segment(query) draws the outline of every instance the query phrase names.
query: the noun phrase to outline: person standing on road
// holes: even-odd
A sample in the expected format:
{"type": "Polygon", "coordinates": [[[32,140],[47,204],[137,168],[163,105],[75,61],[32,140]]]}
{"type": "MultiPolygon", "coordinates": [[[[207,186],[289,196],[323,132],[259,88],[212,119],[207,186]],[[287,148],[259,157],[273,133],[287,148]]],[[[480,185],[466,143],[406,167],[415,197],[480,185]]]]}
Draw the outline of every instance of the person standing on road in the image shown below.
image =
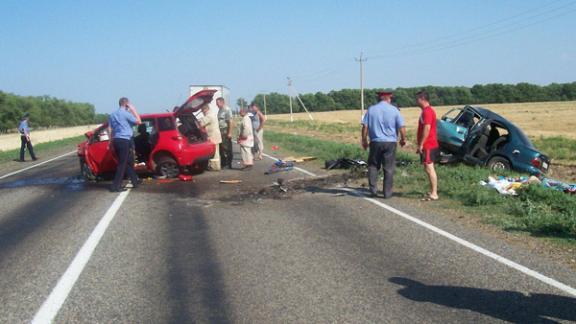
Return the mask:
{"type": "Polygon", "coordinates": [[[246,108],[242,108],[240,111],[240,115],[242,118],[239,128],[238,144],[240,145],[241,154],[243,162],[243,170],[248,170],[252,168],[254,163],[253,158],[252,149],[254,145],[253,127],[251,119],[246,108]]]}
{"type": "Polygon", "coordinates": [[[219,147],[222,141],[221,134],[219,128],[218,118],[216,114],[210,111],[210,107],[209,104],[204,104],[201,109],[204,116],[200,119],[200,123],[206,130],[209,140],[216,145],[214,157],[210,160],[208,169],[214,171],[221,171],[220,152],[219,147]]]}
{"type": "Polygon", "coordinates": [[[369,189],[372,197],[377,197],[377,189],[378,177],[380,169],[383,164],[384,176],[383,192],[386,199],[392,197],[393,182],[396,160],[396,151],[398,139],[398,134],[400,134],[400,146],[406,145],[406,130],[404,120],[400,113],[399,109],[391,104],[392,92],[377,92],[380,102],[368,108],[362,122],[362,145],[365,150],[369,147],[368,169],[369,189]],[[368,143],[368,136],[370,140],[368,143]]]}
{"type": "Polygon", "coordinates": [[[124,179],[126,172],[130,178],[134,188],[138,187],[141,182],[133,168],[134,162],[133,148],[134,146],[132,137],[133,133],[132,126],[141,124],[141,119],[134,106],[129,102],[128,98],[124,97],[119,100],[119,109],[109,115],[109,126],[111,134],[113,148],[117,157],[118,163],[113,183],[110,189],[113,193],[127,190],[121,186],[124,179]]]}
{"type": "Polygon", "coordinates": [[[251,119],[253,128],[254,140],[254,146],[252,151],[256,158],[256,159],[261,160],[263,159],[264,144],[263,139],[263,129],[266,118],[262,113],[257,105],[253,103],[250,107],[251,119]]]}
{"type": "Polygon", "coordinates": [[[439,154],[439,145],[437,139],[437,123],[435,109],[430,105],[428,92],[421,91],[416,94],[417,102],[422,111],[418,123],[418,131],[417,135],[418,145],[417,152],[420,156],[421,161],[424,166],[425,171],[428,177],[430,185],[430,191],[423,200],[426,201],[431,201],[438,200],[439,198],[437,190],[437,175],[435,170],[434,163],[438,160],[439,154]]]}
{"type": "Polygon", "coordinates": [[[25,159],[25,149],[27,148],[30,155],[33,161],[37,160],[33,150],[33,146],[31,142],[29,125],[28,124],[29,117],[29,113],[25,113],[22,118],[19,124],[18,129],[20,134],[21,142],[20,157],[19,161],[24,163],[25,159]]]}
{"type": "Polygon", "coordinates": [[[218,114],[218,120],[219,126],[222,142],[220,145],[221,168],[227,167],[231,169],[233,160],[232,133],[233,130],[231,109],[225,104],[224,98],[220,97],[216,99],[216,103],[219,109],[218,114]]]}

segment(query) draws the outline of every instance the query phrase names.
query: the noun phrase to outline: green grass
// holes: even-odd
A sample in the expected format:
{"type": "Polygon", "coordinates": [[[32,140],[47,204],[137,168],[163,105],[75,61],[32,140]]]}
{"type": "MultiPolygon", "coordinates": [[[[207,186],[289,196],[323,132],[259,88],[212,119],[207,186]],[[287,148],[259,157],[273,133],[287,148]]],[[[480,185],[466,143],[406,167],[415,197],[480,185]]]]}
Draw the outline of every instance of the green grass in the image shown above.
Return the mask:
{"type": "MultiPolygon", "coordinates": [[[[39,157],[41,157],[48,152],[53,151],[60,148],[64,146],[69,146],[71,147],[79,143],[85,139],[85,136],[78,136],[74,137],[60,140],[50,142],[42,143],[34,145],[34,153],[39,157]]],[[[3,163],[17,159],[19,160],[20,148],[12,150],[4,151],[0,151],[0,163],[3,163]]],[[[30,159],[28,152],[26,152],[26,159],[30,159]]]]}
{"type": "Polygon", "coordinates": [[[533,140],[533,145],[554,160],[560,160],[570,162],[576,162],[576,140],[566,138],[564,137],[557,136],[553,137],[541,137],[533,140]]]}
{"type": "MultiPolygon", "coordinates": [[[[361,159],[366,160],[368,155],[368,151],[363,150],[359,145],[355,144],[342,143],[317,139],[312,137],[277,132],[267,131],[263,134],[265,134],[266,139],[281,147],[291,151],[306,155],[314,156],[321,160],[332,160],[344,157],[355,159],[361,159]]],[[[411,156],[400,151],[397,159],[414,160],[416,156],[411,156]]]]}
{"type": "Polygon", "coordinates": [[[327,134],[337,134],[360,133],[360,125],[355,126],[348,123],[334,123],[314,121],[298,121],[292,122],[288,121],[268,120],[267,125],[274,127],[280,127],[284,129],[299,130],[316,131],[321,132],[327,134]]]}
{"type": "MultiPolygon", "coordinates": [[[[460,164],[451,166],[438,165],[437,170],[439,181],[439,192],[443,202],[463,213],[480,216],[485,221],[496,225],[505,230],[526,232],[532,235],[557,239],[570,244],[576,244],[576,197],[536,185],[520,190],[518,196],[502,196],[494,190],[482,186],[478,183],[492,174],[488,169],[460,164]]],[[[324,160],[330,160],[342,157],[367,159],[367,153],[357,145],[340,143],[304,136],[269,131],[265,132],[266,140],[288,150],[305,155],[312,155],[324,160]]],[[[420,163],[410,163],[405,166],[397,168],[395,179],[395,187],[407,197],[416,199],[421,197],[428,189],[428,181],[420,163]]],[[[399,152],[397,160],[416,161],[416,155],[399,152]]],[[[517,173],[508,173],[507,176],[517,176],[517,173]]]]}

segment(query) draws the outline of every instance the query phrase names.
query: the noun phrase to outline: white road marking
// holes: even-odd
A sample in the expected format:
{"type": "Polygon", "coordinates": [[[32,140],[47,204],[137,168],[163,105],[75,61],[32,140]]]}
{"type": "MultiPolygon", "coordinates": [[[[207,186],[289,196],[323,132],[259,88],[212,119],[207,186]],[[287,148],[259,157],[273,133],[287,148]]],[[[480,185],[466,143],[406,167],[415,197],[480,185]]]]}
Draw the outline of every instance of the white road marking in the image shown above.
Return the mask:
{"type": "MultiPolygon", "coordinates": [[[[355,189],[347,188],[338,188],[344,191],[350,192],[361,198],[389,211],[438,234],[459,244],[479,253],[507,266],[525,274],[546,284],[556,288],[570,295],[576,296],[576,289],[524,266],[483,248],[463,239],[410,215],[372,198],[364,197],[364,194],[355,189]]],[[[307,175],[316,176],[316,175],[306,170],[299,168],[295,168],[299,171],[307,175]]],[[[279,160],[275,158],[265,154],[264,155],[274,160],[279,160]]]]}
{"type": "MultiPolygon", "coordinates": [[[[311,172],[304,169],[298,167],[294,167],[294,169],[299,171],[305,174],[313,177],[317,177],[317,175],[311,172]]],[[[263,153],[263,157],[264,156],[271,159],[275,161],[279,161],[280,159],[274,157],[267,154],[263,153]]]]}
{"type": "Polygon", "coordinates": [[[51,159],[33,165],[7,174],[2,176],[0,176],[0,180],[20,173],[31,169],[42,165],[53,161],[72,154],[77,152],[76,150],[71,152],[70,152],[51,159]]]}
{"type": "Polygon", "coordinates": [[[576,288],[571,287],[558,281],[526,267],[465,240],[410,215],[372,198],[364,197],[364,194],[355,189],[347,188],[340,188],[341,190],[350,192],[361,198],[419,225],[455,242],[479,253],[495,260],[507,266],[556,288],[566,293],[576,296],[576,288]]]}
{"type": "Polygon", "coordinates": [[[131,190],[128,190],[119,194],[86,241],[74,258],[72,262],[59,280],[57,284],[36,314],[32,322],[33,324],[46,323],[52,323],[68,296],[107,229],[116,214],[131,190]]]}

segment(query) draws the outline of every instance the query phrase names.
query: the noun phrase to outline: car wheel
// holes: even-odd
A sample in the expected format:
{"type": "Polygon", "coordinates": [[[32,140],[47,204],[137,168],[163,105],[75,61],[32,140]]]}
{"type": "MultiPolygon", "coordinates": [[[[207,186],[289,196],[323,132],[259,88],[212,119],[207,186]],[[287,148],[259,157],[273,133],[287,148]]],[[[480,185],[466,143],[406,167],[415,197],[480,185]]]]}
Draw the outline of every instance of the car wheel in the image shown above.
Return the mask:
{"type": "Polygon", "coordinates": [[[83,178],[89,181],[95,181],[97,180],[96,177],[85,161],[86,160],[80,159],[80,168],[81,174],[83,178]]]}
{"type": "Polygon", "coordinates": [[[167,156],[163,156],[158,159],[157,164],[157,170],[160,175],[169,178],[174,178],[178,176],[180,172],[180,168],[177,162],[171,157],[167,156]]]}
{"type": "Polygon", "coordinates": [[[511,169],[511,167],[510,163],[507,159],[502,157],[497,156],[490,159],[487,165],[490,170],[495,171],[506,171],[511,169]]]}

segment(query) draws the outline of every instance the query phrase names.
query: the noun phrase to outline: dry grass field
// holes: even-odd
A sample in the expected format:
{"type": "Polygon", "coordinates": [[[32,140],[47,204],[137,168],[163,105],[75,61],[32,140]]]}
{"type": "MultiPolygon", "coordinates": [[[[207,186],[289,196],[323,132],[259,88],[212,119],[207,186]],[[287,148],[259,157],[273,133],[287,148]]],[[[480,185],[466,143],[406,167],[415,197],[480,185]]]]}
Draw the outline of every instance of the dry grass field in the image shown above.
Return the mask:
{"type": "MultiPolygon", "coordinates": [[[[570,102],[523,103],[519,104],[493,104],[479,105],[495,112],[510,120],[519,127],[531,137],[538,137],[561,136],[573,139],[576,139],[576,102],[570,102]]],[[[346,110],[342,111],[324,112],[312,113],[316,121],[336,123],[359,124],[360,120],[360,110],[346,110]]],[[[406,120],[408,129],[415,128],[420,112],[420,108],[410,107],[401,109],[402,114],[406,120]]],[[[268,115],[269,120],[290,121],[290,114],[283,114],[281,115],[268,115]]],[[[436,107],[438,118],[451,109],[459,106],[444,106],[442,107],[436,107]]],[[[308,115],[305,113],[298,113],[294,115],[295,120],[308,120],[308,115]]]]}
{"type": "MultiPolygon", "coordinates": [[[[81,126],[64,128],[60,128],[41,130],[37,131],[31,130],[31,138],[33,144],[37,144],[59,140],[78,136],[82,135],[88,131],[94,129],[97,125],[89,125],[85,126],[81,126]]],[[[0,135],[0,151],[5,151],[20,148],[21,142],[19,133],[14,133],[12,134],[0,135]]]]}

